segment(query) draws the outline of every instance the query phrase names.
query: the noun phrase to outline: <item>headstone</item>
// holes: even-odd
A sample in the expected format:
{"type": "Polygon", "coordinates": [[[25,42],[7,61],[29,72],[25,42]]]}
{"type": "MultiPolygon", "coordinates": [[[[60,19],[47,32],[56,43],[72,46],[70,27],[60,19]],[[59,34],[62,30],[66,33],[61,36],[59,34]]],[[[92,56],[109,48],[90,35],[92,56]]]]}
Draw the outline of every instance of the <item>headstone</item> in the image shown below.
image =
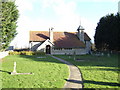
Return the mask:
{"type": "Polygon", "coordinates": [[[110,54],[108,52],[107,56],[110,57],[110,54]]]}
{"type": "Polygon", "coordinates": [[[74,56],[74,60],[77,60],[75,58],[74,56]]]}
{"type": "Polygon", "coordinates": [[[76,60],[76,52],[74,50],[73,57],[74,55],[74,60],[76,60]]]}
{"type": "Polygon", "coordinates": [[[111,53],[112,55],[112,50],[111,53]]]}
{"type": "Polygon", "coordinates": [[[17,73],[16,70],[16,62],[14,62],[14,65],[13,72],[11,72],[12,75],[17,73]]]}
{"type": "Polygon", "coordinates": [[[101,56],[104,56],[104,53],[101,53],[101,56]]]}
{"type": "Polygon", "coordinates": [[[69,56],[69,60],[71,57],[72,56],[69,56]]]}

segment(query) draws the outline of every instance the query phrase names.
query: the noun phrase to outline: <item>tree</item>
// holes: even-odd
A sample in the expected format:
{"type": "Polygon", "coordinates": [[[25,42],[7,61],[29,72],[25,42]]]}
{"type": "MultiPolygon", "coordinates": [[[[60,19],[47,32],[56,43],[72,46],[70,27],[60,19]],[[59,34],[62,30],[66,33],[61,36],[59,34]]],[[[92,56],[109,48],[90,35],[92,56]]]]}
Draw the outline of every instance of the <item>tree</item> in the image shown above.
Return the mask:
{"type": "Polygon", "coordinates": [[[120,36],[120,15],[118,12],[115,16],[114,14],[107,15],[101,18],[96,28],[95,36],[94,37],[96,48],[99,50],[114,50],[119,51],[120,49],[120,40],[117,38],[120,38],[119,34],[120,36]]]}
{"type": "Polygon", "coordinates": [[[10,43],[17,34],[16,30],[17,26],[17,20],[19,16],[18,12],[19,12],[16,5],[15,6],[15,1],[7,0],[0,0],[0,8],[1,6],[0,19],[1,23],[0,24],[0,51],[3,50],[4,50],[8,47],[10,43]]]}

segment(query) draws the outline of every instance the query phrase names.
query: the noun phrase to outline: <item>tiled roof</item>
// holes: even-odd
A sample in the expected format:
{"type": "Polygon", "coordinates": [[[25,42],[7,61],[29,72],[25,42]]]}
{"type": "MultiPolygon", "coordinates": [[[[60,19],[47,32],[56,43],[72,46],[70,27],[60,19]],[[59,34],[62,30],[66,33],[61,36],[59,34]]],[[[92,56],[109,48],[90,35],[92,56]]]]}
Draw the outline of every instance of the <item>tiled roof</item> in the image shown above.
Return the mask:
{"type": "Polygon", "coordinates": [[[29,41],[46,41],[44,40],[49,39],[49,32],[43,31],[30,31],[30,37],[29,41]]]}
{"type": "MultiPolygon", "coordinates": [[[[85,44],[81,41],[79,40],[76,34],[76,32],[53,32],[53,42],[55,46],[55,47],[59,47],[64,48],[62,47],[67,48],[72,48],[85,47],[85,44]]],[[[49,39],[49,32],[47,31],[30,31],[30,40],[28,41],[46,41],[44,40],[49,39]]],[[[89,36],[85,33],[84,35],[85,39],[86,40],[90,40],[89,36]]]]}

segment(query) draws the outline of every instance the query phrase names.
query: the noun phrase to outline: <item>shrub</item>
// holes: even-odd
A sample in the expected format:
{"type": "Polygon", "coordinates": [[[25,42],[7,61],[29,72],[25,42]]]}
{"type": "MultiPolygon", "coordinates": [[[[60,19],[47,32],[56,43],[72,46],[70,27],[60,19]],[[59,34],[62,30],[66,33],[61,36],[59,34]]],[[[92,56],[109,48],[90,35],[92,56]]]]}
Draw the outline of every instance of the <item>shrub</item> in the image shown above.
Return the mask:
{"type": "Polygon", "coordinates": [[[9,52],[9,55],[20,55],[20,52],[15,51],[13,52],[9,52]]]}
{"type": "Polygon", "coordinates": [[[23,55],[34,55],[34,52],[30,51],[25,51],[25,54],[23,55]]]}
{"type": "Polygon", "coordinates": [[[43,52],[38,52],[40,51],[35,52],[31,51],[23,51],[17,52],[19,51],[15,51],[13,52],[9,52],[9,55],[45,55],[45,53],[43,52]]]}

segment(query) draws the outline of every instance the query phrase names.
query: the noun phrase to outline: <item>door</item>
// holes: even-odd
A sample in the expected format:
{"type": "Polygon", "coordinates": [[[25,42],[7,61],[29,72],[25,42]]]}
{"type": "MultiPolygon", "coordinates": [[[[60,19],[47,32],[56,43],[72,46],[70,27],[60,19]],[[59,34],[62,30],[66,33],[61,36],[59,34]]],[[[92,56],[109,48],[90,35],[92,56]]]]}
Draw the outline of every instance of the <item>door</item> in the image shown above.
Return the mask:
{"type": "Polygon", "coordinates": [[[48,45],[46,47],[46,54],[51,54],[51,47],[52,46],[48,45]]]}

